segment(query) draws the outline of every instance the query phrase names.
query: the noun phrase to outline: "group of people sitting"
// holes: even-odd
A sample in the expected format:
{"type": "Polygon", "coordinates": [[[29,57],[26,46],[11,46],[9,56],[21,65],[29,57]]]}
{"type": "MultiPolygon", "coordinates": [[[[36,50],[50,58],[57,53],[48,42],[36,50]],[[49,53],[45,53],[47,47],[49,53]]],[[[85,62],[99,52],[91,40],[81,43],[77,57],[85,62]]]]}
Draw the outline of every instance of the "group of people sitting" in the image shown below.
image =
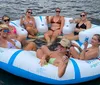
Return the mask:
{"type": "MultiPolygon", "coordinates": [[[[84,42],[84,49],[82,49],[76,44],[71,42],[71,40],[78,40],[79,35],[78,37],[79,32],[83,30],[90,29],[91,27],[91,23],[87,18],[87,14],[86,12],[82,12],[80,15],[80,19],[69,20],[71,21],[69,22],[74,22],[76,23],[76,27],[74,31],[70,34],[64,35],[63,36],[58,44],[58,45],[55,50],[55,51],[50,50],[48,47],[49,46],[56,40],[58,36],[62,34],[62,31],[65,21],[63,16],[60,16],[60,12],[61,12],[60,8],[56,8],[56,15],[54,16],[47,16],[47,23],[50,24],[50,29],[45,33],[44,34],[44,38],[47,43],[47,45],[44,45],[42,46],[38,49],[35,43],[36,42],[31,42],[26,40],[26,37],[22,35],[18,35],[15,27],[10,25],[10,17],[9,17],[5,15],[2,18],[3,23],[0,23],[0,47],[18,49],[31,50],[36,51],[36,54],[37,56],[40,60],[40,65],[42,66],[48,63],[52,64],[58,67],[58,76],[61,77],[64,75],[70,56],[71,57],[82,60],[87,60],[97,58],[99,55],[100,57],[100,34],[95,34],[92,38],[91,42],[92,46],[88,48],[88,42],[84,42]],[[20,43],[22,47],[18,47],[16,44],[16,41],[20,43]],[[80,51],[78,51],[74,48],[76,48],[80,51]]],[[[33,16],[30,14],[32,14],[32,10],[31,9],[27,9],[25,16],[21,16],[20,20],[20,24],[21,26],[23,25],[27,31],[28,33],[28,37],[31,38],[36,38],[36,33],[37,35],[38,31],[35,24],[35,20],[33,16]]]]}

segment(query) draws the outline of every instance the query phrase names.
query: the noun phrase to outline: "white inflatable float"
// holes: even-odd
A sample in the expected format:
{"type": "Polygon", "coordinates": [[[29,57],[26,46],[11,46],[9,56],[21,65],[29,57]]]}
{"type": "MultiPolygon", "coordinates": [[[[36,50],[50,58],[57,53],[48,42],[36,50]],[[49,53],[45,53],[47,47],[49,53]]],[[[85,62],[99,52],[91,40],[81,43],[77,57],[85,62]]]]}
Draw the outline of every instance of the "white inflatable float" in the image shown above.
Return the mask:
{"type": "Polygon", "coordinates": [[[92,37],[93,37],[94,34],[100,34],[100,25],[95,25],[93,23],[91,28],[84,31],[81,31],[79,34],[79,40],[82,44],[87,36],[89,39],[88,41],[90,42],[92,37]]]}
{"type": "MultiPolygon", "coordinates": [[[[8,72],[17,76],[25,78],[31,80],[41,82],[48,84],[73,84],[87,81],[95,79],[99,77],[100,77],[100,61],[99,59],[85,60],[80,60],[72,58],[71,57],[69,61],[64,75],[60,78],[58,76],[58,69],[57,67],[53,65],[48,63],[48,64],[42,67],[40,66],[39,61],[40,61],[36,56],[36,52],[32,51],[28,51],[17,49],[0,48],[0,68],[8,72]],[[87,69],[89,70],[86,70],[87,69]]],[[[25,29],[18,26],[20,26],[19,24],[19,20],[14,20],[16,21],[12,21],[11,24],[15,26],[18,29],[16,30],[20,30],[21,32],[20,33],[20,34],[24,34],[25,31],[25,34],[26,36],[27,34],[27,33],[25,29]],[[22,31],[21,30],[22,28],[24,31],[22,31]]],[[[80,39],[84,37],[85,35],[84,36],[80,36],[80,39]]],[[[43,26],[44,25],[40,25],[40,29],[41,27],[42,26],[43,29],[43,26]]],[[[83,48],[83,45],[81,45],[81,48],[83,48]]],[[[74,41],[72,41],[75,43],[78,43],[74,41]]],[[[44,27],[46,30],[47,28],[44,27]]],[[[43,23],[39,23],[41,24],[43,23]]]]}
{"type": "Polygon", "coordinates": [[[40,61],[36,56],[36,52],[20,50],[18,49],[14,49],[0,48],[0,68],[8,72],[17,76],[25,78],[31,80],[40,82],[48,84],[71,84],[83,82],[95,79],[96,78],[100,77],[100,60],[98,59],[89,60],[85,61],[71,58],[70,59],[64,75],[60,78],[58,76],[58,69],[55,65],[54,67],[53,65],[48,63],[48,64],[43,66],[43,67],[40,66],[39,61],[40,61]],[[86,70],[87,69],[89,70],[86,70]]]}
{"type": "Polygon", "coordinates": [[[65,16],[65,23],[62,31],[63,35],[72,33],[74,31],[76,24],[74,23],[70,23],[69,20],[73,20],[73,18],[66,18],[65,16]]]}

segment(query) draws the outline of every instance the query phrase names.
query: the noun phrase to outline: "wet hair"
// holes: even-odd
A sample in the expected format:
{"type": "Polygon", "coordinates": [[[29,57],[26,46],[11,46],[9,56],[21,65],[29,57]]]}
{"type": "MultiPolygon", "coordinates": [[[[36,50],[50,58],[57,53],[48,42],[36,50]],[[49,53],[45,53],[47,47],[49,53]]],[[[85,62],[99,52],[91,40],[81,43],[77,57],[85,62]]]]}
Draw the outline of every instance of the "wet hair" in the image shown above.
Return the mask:
{"type": "Polygon", "coordinates": [[[7,15],[3,15],[2,20],[4,20],[4,17],[8,17],[9,19],[11,18],[7,15]]]}
{"type": "Polygon", "coordinates": [[[100,42],[100,34],[95,34],[93,35],[97,37],[99,42],[100,42]]]}

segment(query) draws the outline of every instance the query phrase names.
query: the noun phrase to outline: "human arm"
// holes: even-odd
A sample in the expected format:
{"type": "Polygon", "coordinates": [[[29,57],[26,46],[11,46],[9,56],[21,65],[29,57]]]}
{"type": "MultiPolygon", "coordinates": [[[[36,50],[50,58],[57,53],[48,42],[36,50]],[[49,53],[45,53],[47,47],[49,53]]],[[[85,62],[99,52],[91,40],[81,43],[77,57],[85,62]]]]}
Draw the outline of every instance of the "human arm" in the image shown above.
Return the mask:
{"type": "Polygon", "coordinates": [[[40,62],[39,62],[41,66],[45,65],[47,63],[47,59],[50,57],[48,56],[45,54],[44,54],[40,60],[40,62]]]}
{"type": "Polygon", "coordinates": [[[63,56],[62,60],[59,62],[58,69],[58,75],[60,79],[64,74],[65,73],[68,62],[69,61],[68,56],[63,56]]]}
{"type": "Polygon", "coordinates": [[[61,23],[60,30],[60,34],[61,34],[63,27],[65,23],[65,20],[63,16],[61,16],[61,23]]]}
{"type": "Polygon", "coordinates": [[[24,22],[24,19],[23,21],[24,16],[21,16],[20,19],[20,26],[22,26],[24,22]]]}
{"type": "Polygon", "coordinates": [[[72,43],[71,46],[73,46],[79,49],[80,53],[82,51],[81,47],[74,43],[72,43]]]}
{"type": "Polygon", "coordinates": [[[84,48],[80,55],[80,59],[83,60],[87,60],[95,58],[98,56],[98,51],[96,50],[91,51],[93,50],[89,50],[90,48],[87,49],[88,43],[86,41],[84,44],[84,48]]]}

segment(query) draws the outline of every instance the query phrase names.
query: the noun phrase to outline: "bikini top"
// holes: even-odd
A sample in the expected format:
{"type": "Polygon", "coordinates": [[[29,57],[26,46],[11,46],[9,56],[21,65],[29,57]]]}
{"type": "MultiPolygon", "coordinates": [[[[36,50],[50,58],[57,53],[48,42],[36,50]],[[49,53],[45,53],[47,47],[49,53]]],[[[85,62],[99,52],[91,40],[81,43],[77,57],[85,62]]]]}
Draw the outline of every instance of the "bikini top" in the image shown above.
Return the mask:
{"type": "Polygon", "coordinates": [[[54,23],[61,24],[61,15],[58,20],[58,21],[55,22],[54,19],[54,15],[51,20],[51,23],[54,23]]]}
{"type": "Polygon", "coordinates": [[[13,33],[14,34],[18,33],[17,32],[15,27],[13,26],[12,25],[13,29],[13,30],[10,31],[9,34],[13,33]]]}
{"type": "Polygon", "coordinates": [[[11,49],[11,48],[15,49],[16,48],[12,43],[7,41],[7,48],[11,49]]]}
{"type": "Polygon", "coordinates": [[[84,23],[79,26],[79,23],[77,23],[76,26],[76,28],[79,28],[86,29],[86,25],[84,23]]]}
{"type": "Polygon", "coordinates": [[[29,21],[24,21],[25,26],[26,25],[29,24],[33,24],[33,21],[31,20],[29,21]]]}

